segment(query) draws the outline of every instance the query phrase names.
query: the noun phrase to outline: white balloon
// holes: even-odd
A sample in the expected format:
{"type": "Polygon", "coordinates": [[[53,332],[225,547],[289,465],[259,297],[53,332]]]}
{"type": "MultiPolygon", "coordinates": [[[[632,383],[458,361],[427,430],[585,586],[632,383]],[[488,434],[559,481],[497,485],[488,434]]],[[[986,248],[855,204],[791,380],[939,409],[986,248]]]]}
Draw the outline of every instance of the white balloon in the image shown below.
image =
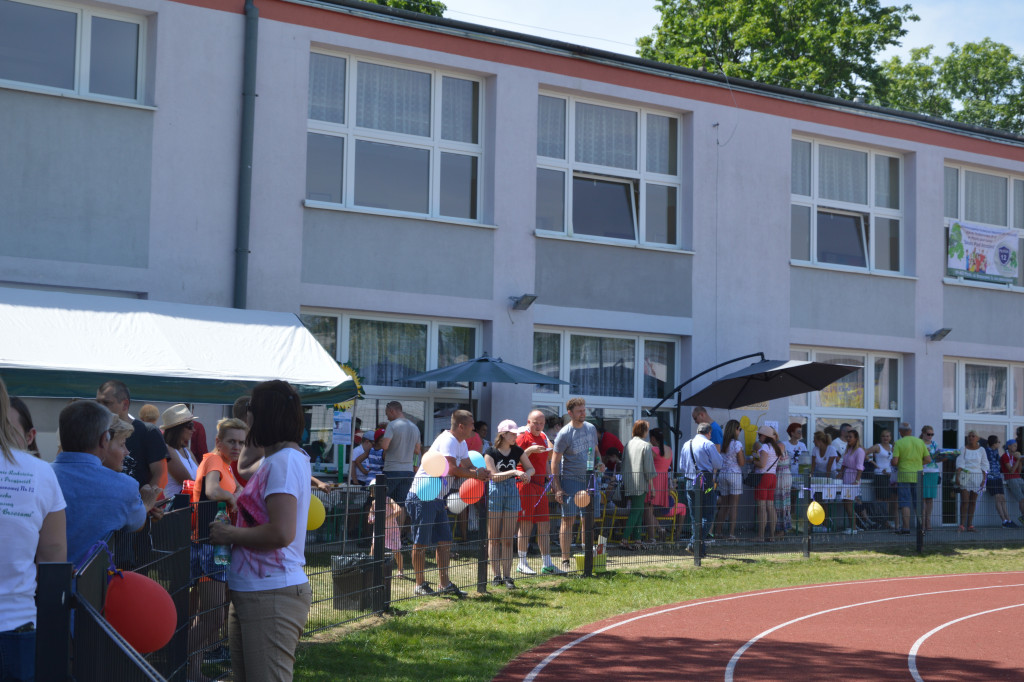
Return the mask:
{"type": "Polygon", "coordinates": [[[466,509],[467,505],[461,498],[458,492],[452,492],[446,500],[449,511],[454,514],[458,514],[466,509]]]}

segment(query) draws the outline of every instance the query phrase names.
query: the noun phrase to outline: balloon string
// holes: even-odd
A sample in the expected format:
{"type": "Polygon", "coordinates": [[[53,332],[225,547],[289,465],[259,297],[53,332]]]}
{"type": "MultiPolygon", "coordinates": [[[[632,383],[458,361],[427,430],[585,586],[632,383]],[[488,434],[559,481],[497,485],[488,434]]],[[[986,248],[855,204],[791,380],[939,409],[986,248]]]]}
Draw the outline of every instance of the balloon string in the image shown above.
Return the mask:
{"type": "Polygon", "coordinates": [[[113,555],[108,546],[103,540],[99,540],[91,546],[84,556],[89,558],[100,551],[105,551],[108,558],[107,579],[108,585],[114,576],[121,576],[122,572],[116,566],[114,562],[113,555]]]}

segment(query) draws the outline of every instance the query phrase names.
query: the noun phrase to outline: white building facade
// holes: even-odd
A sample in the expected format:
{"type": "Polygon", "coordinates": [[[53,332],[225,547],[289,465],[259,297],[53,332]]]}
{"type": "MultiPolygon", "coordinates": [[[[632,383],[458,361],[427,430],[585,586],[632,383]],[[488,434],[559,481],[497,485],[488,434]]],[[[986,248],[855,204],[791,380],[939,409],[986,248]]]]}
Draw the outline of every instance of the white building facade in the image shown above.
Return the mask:
{"type": "MultiPolygon", "coordinates": [[[[474,387],[474,410],[485,419],[523,422],[532,405],[560,414],[568,397],[580,394],[624,441],[631,424],[678,383],[712,365],[747,353],[858,364],[865,367],[830,392],[772,402],[767,409],[712,413],[721,424],[730,417],[858,426],[866,441],[902,420],[934,426],[952,448],[971,427],[1007,440],[1024,421],[1024,271],[1018,263],[1011,282],[994,283],[947,275],[947,234],[955,221],[1018,233],[1024,239],[1024,138],[708,75],[579,47],[347,2],[259,0],[247,307],[299,313],[326,347],[366,378],[368,399],[356,409],[365,426],[383,418],[383,404],[397,398],[430,438],[465,399],[466,387],[404,382],[410,375],[487,353],[571,382],[555,389],[510,384],[474,387]],[[531,308],[511,311],[510,296],[537,294],[531,308]],[[942,327],[953,330],[940,342],[927,337],[942,327]]],[[[114,3],[0,0],[0,280],[7,286],[32,286],[221,306],[233,305],[245,25],[242,1],[119,0],[114,3]]]]}

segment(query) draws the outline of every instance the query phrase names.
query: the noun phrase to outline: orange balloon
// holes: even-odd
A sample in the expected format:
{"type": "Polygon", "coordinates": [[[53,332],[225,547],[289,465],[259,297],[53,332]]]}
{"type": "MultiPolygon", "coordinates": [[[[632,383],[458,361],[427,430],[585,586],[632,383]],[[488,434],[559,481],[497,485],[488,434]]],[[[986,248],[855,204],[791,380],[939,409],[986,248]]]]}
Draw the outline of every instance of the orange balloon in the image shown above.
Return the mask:
{"type": "Polygon", "coordinates": [[[433,477],[442,477],[448,475],[450,466],[448,461],[444,455],[431,451],[424,455],[421,463],[424,470],[427,475],[433,477]]]}
{"type": "Polygon", "coordinates": [[[576,506],[582,508],[587,506],[590,504],[591,498],[589,492],[585,490],[579,490],[575,495],[574,499],[576,506]]]}
{"type": "Polygon", "coordinates": [[[483,496],[485,489],[483,481],[476,479],[466,479],[462,484],[459,491],[460,498],[468,505],[476,504],[483,496]]]}

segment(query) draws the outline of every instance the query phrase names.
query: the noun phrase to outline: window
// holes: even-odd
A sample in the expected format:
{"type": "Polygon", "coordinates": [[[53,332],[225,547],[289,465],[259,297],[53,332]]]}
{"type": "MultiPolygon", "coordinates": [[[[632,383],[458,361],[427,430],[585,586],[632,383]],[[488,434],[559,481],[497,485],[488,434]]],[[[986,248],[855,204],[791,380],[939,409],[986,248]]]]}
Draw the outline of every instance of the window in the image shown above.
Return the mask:
{"type": "Polygon", "coordinates": [[[621,241],[678,248],[681,242],[679,118],[673,115],[640,109],[616,107],[559,96],[541,94],[538,99],[537,174],[536,226],[538,230],[603,241],[621,241]]]}
{"type": "Polygon", "coordinates": [[[865,447],[874,443],[883,429],[893,431],[893,425],[901,419],[901,362],[898,356],[872,352],[806,348],[790,348],[791,360],[810,361],[858,366],[863,368],[849,374],[822,390],[814,393],[794,395],[789,398],[790,420],[808,424],[807,444],[811,443],[814,431],[830,426],[840,427],[845,422],[858,430],[865,447]]]}
{"type": "Polygon", "coordinates": [[[310,54],[309,72],[306,201],[374,210],[478,221],[480,217],[481,107],[481,82],[432,70],[418,70],[316,52],[310,54]]]}
{"type": "Polygon", "coordinates": [[[64,5],[49,5],[25,2],[21,0],[0,0],[0,83],[15,84],[49,92],[63,92],[115,100],[140,101],[142,97],[144,22],[139,18],[64,5]]]}
{"type": "Polygon", "coordinates": [[[902,158],[869,150],[832,145],[794,138],[791,147],[791,260],[873,271],[902,272],[902,158]]]}
{"type": "Polygon", "coordinates": [[[992,433],[1002,439],[1014,436],[1018,428],[1024,426],[1024,363],[990,364],[983,360],[969,359],[943,358],[943,419],[945,435],[943,447],[962,447],[964,435],[971,429],[977,430],[983,439],[992,433]]]}
{"type": "Polygon", "coordinates": [[[1024,287],[1024,269],[1020,262],[1020,254],[1024,252],[1024,180],[1006,175],[999,175],[968,168],[945,166],[944,171],[944,215],[946,219],[947,259],[947,275],[963,279],[979,280],[1009,286],[1024,287]],[[965,238],[960,221],[996,237],[997,245],[993,248],[978,249],[985,257],[982,268],[971,257],[975,249],[965,238]]]}

